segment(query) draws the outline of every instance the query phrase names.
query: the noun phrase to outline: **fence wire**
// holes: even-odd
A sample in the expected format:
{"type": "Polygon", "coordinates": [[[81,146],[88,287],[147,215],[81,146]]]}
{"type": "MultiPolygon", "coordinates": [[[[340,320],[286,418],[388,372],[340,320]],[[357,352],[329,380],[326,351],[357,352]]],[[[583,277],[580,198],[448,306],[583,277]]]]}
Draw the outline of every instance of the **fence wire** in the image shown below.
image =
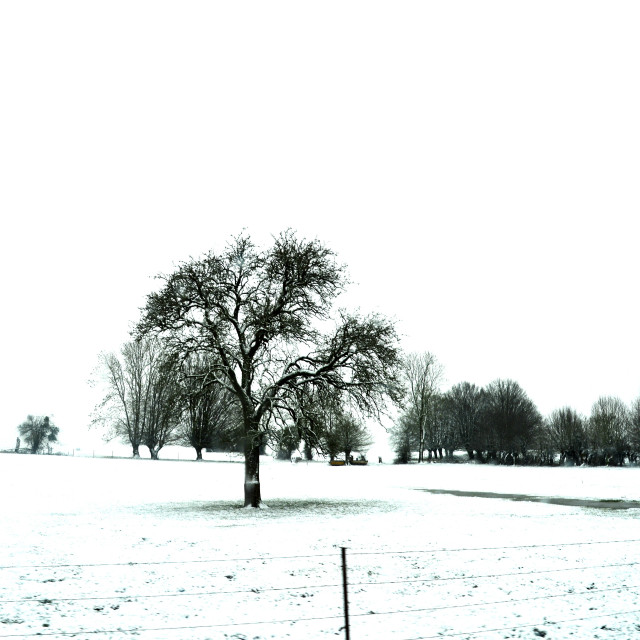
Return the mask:
{"type": "MultiPolygon", "coordinates": [[[[241,596],[265,594],[272,592],[290,592],[321,589],[335,589],[337,602],[343,586],[341,582],[308,583],[291,586],[277,586],[203,591],[131,594],[118,594],[52,598],[36,597],[0,599],[0,604],[42,604],[110,600],[126,600],[131,601],[173,598],[206,598],[218,596],[241,596]]],[[[338,621],[343,618],[342,613],[335,615],[237,621],[216,623],[103,629],[84,629],[69,631],[45,631],[18,633],[0,633],[0,638],[57,637],[88,635],[136,635],[141,633],[190,631],[310,622],[338,621]]],[[[512,605],[520,603],[558,599],[569,599],[623,591],[638,597],[639,584],[615,586],[506,599],[379,611],[350,611],[352,619],[386,616],[413,616],[465,609],[512,605]]],[[[109,563],[75,563],[28,565],[2,565],[0,569],[24,569],[39,570],[46,569],[120,567],[141,568],[158,565],[187,565],[207,563],[233,563],[259,561],[263,562],[306,559],[333,558],[339,565],[339,553],[303,554],[281,556],[262,556],[109,563]]],[[[640,561],[620,563],[608,563],[556,568],[456,576],[386,580],[354,581],[348,587],[383,587],[393,585],[440,583],[455,581],[472,581],[571,572],[582,572],[635,567],[640,561]]],[[[596,540],[524,545],[402,550],[350,551],[348,556],[375,556],[402,557],[444,553],[491,551],[572,547],[592,545],[632,544],[640,542],[640,538],[617,540],[596,540]]],[[[430,640],[435,638],[469,636],[539,627],[549,623],[548,619],[537,623],[504,626],[490,629],[479,628],[462,631],[440,632],[433,635],[408,637],[401,640],[430,640]]],[[[567,624],[604,618],[609,619],[640,614],[640,608],[557,620],[552,624],[567,624]]]]}

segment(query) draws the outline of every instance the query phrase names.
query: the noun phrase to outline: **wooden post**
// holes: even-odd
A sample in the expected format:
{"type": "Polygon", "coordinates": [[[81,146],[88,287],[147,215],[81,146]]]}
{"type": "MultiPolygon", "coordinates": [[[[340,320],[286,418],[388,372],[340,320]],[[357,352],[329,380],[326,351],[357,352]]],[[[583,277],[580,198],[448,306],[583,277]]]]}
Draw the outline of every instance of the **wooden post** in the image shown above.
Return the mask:
{"type": "Polygon", "coordinates": [[[350,640],[350,628],[349,624],[348,601],[347,575],[346,554],[346,548],[341,546],[342,564],[343,588],[344,611],[345,623],[345,636],[346,640],[350,640]]]}

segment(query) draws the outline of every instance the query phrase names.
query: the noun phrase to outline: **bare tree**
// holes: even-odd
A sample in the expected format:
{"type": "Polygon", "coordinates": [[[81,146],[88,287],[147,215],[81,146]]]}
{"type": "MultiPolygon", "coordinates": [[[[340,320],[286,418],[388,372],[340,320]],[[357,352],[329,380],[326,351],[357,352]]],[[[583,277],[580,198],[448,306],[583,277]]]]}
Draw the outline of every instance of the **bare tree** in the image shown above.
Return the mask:
{"type": "Polygon", "coordinates": [[[425,449],[429,449],[429,459],[432,452],[439,448],[441,438],[438,431],[439,423],[436,419],[436,400],[443,377],[443,368],[432,353],[427,352],[420,354],[409,354],[404,361],[403,372],[407,391],[405,396],[408,412],[406,424],[412,424],[416,432],[416,439],[418,447],[418,462],[423,462],[425,449]]]}
{"type": "Polygon", "coordinates": [[[629,413],[625,404],[618,397],[602,396],[594,403],[588,425],[589,438],[591,445],[590,464],[623,465],[628,448],[629,413]]]}
{"type": "Polygon", "coordinates": [[[404,412],[399,418],[395,425],[390,429],[390,439],[393,450],[395,454],[395,462],[399,464],[407,464],[412,460],[413,451],[418,449],[416,434],[415,424],[410,412],[404,412]]]}
{"type": "Polygon", "coordinates": [[[285,425],[280,431],[274,430],[274,444],[280,458],[288,458],[304,442],[307,459],[310,459],[309,450],[315,450],[329,457],[330,461],[335,460],[339,454],[344,454],[347,464],[353,451],[363,453],[373,444],[373,437],[362,420],[357,415],[357,408],[350,406],[349,397],[334,388],[315,388],[309,385],[304,385],[299,388],[296,402],[284,408],[278,408],[274,413],[273,417],[277,423],[285,425]]]}
{"type": "Polygon", "coordinates": [[[177,441],[196,450],[196,460],[202,460],[202,451],[221,444],[231,448],[235,440],[239,421],[239,414],[235,397],[210,374],[210,368],[207,358],[196,354],[191,356],[182,366],[180,384],[184,411],[176,435],[177,441]]]}
{"type": "Polygon", "coordinates": [[[146,338],[129,342],[123,346],[119,357],[114,353],[100,354],[100,367],[106,387],[106,394],[94,411],[93,424],[103,425],[107,427],[106,439],[110,440],[117,437],[131,444],[133,457],[139,457],[139,448],[142,443],[149,447],[152,458],[157,458],[157,453],[169,436],[168,427],[175,428],[176,376],[175,361],[158,339],[146,338]]]}
{"type": "Polygon", "coordinates": [[[358,452],[364,455],[373,443],[373,438],[367,427],[352,414],[344,412],[336,422],[334,426],[333,435],[340,451],[344,453],[345,460],[349,465],[353,453],[358,452]]]}
{"type": "Polygon", "coordinates": [[[302,385],[297,389],[296,402],[287,406],[287,412],[291,417],[296,429],[297,442],[303,441],[307,459],[310,459],[310,452],[315,450],[325,455],[329,455],[331,461],[342,451],[336,435],[336,424],[343,418],[345,399],[340,390],[327,386],[302,385]]]}
{"type": "Polygon", "coordinates": [[[561,463],[582,464],[586,459],[588,446],[585,419],[568,406],[563,408],[553,411],[546,421],[544,429],[549,433],[550,444],[553,450],[559,452],[561,463]]]}
{"type": "Polygon", "coordinates": [[[399,399],[400,391],[397,376],[400,359],[397,334],[392,323],[379,315],[364,317],[340,312],[336,318],[331,315],[332,304],[346,283],[344,267],[338,265],[332,252],[318,241],[299,240],[290,230],[275,238],[272,246],[260,252],[246,235],[236,237],[221,254],[210,253],[201,259],[182,263],[172,275],[160,276],[164,284],[160,291],[149,295],[138,329],[138,335],[157,334],[165,336],[173,350],[185,357],[192,352],[208,354],[216,364],[211,374],[237,398],[242,411],[245,464],[244,505],[258,507],[261,501],[259,469],[259,450],[270,429],[270,418],[276,410],[294,405],[300,386],[336,388],[349,395],[360,411],[377,416],[384,409],[387,398],[399,399]]]}
{"type": "Polygon", "coordinates": [[[444,396],[444,408],[455,447],[463,447],[467,452],[469,459],[473,460],[476,455],[482,456],[483,446],[481,439],[481,433],[485,396],[483,390],[468,382],[462,382],[452,387],[444,396]]]}
{"type": "Polygon", "coordinates": [[[432,401],[427,423],[427,449],[429,461],[446,458],[452,460],[456,444],[454,433],[449,420],[449,415],[446,409],[445,395],[437,392],[432,401]]]}
{"type": "Polygon", "coordinates": [[[120,359],[115,353],[100,353],[100,373],[103,377],[107,390],[104,397],[93,413],[92,424],[107,427],[106,439],[110,440],[119,437],[131,445],[133,458],[138,458],[143,435],[145,416],[143,408],[146,388],[145,375],[149,341],[129,342],[122,347],[120,359]]]}
{"type": "Polygon", "coordinates": [[[143,443],[148,447],[152,460],[157,460],[161,449],[166,445],[177,441],[176,429],[180,422],[182,411],[181,401],[182,397],[179,379],[178,361],[176,357],[165,349],[160,349],[155,360],[151,364],[149,372],[146,412],[143,433],[143,443]]]}
{"type": "Polygon", "coordinates": [[[535,405],[528,397],[518,383],[512,380],[503,380],[499,379],[489,384],[485,390],[485,395],[483,428],[486,430],[489,456],[501,462],[510,462],[515,464],[519,457],[525,457],[529,446],[533,441],[537,428],[542,422],[542,418],[535,405]]]}
{"type": "Polygon", "coordinates": [[[630,460],[637,463],[640,453],[640,397],[638,397],[631,404],[629,412],[629,438],[630,460]]]}
{"type": "MultiPolygon", "coordinates": [[[[59,432],[59,427],[55,426],[48,416],[38,416],[28,415],[26,420],[18,426],[19,433],[24,439],[30,450],[31,454],[35,454],[41,451],[52,443],[57,441],[57,437],[59,432]]],[[[16,448],[19,449],[19,442],[16,448]]]]}

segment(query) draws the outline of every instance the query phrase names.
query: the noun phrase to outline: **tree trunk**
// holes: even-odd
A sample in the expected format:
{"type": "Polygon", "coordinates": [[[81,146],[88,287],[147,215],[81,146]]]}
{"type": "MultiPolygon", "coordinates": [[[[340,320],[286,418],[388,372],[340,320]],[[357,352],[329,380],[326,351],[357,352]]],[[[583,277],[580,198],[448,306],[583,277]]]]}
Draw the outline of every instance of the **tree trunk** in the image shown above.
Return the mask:
{"type": "Polygon", "coordinates": [[[153,460],[158,460],[159,449],[158,449],[154,447],[149,447],[149,449],[152,461],[153,460]]]}
{"type": "Polygon", "coordinates": [[[202,447],[195,447],[197,456],[196,460],[200,461],[203,459],[202,454],[202,447]]]}
{"type": "Polygon", "coordinates": [[[132,457],[134,458],[138,458],[140,457],[139,450],[139,444],[133,444],[132,446],[133,452],[132,457]]]}
{"type": "Polygon", "coordinates": [[[309,461],[313,459],[312,447],[311,446],[309,442],[305,441],[304,442],[304,449],[305,459],[309,461]]]}
{"type": "Polygon", "coordinates": [[[249,507],[258,508],[261,503],[261,499],[259,473],[259,465],[260,443],[256,441],[254,442],[252,438],[247,438],[245,442],[245,471],[244,494],[244,506],[249,507]]]}

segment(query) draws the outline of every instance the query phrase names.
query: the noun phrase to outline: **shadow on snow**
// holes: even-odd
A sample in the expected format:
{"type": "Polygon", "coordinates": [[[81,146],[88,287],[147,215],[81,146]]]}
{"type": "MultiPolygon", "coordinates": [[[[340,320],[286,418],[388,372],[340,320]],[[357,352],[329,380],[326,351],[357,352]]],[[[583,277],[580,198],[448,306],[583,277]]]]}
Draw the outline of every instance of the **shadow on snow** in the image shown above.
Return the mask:
{"type": "Polygon", "coordinates": [[[601,509],[620,510],[636,509],[640,507],[640,501],[632,501],[617,499],[595,499],[573,498],[549,497],[535,496],[523,494],[517,494],[471,491],[435,489],[419,489],[422,491],[433,494],[443,495],[451,495],[461,497],[467,497],[488,498],[541,503],[565,506],[571,506],[601,509]]]}
{"type": "Polygon", "coordinates": [[[399,507],[392,502],[376,500],[340,499],[297,499],[275,498],[264,501],[263,508],[257,509],[244,508],[241,501],[233,500],[201,501],[178,503],[151,504],[144,507],[136,507],[136,511],[152,511],[170,517],[182,518],[186,516],[193,517],[212,517],[222,521],[233,520],[276,519],[294,517],[298,519],[322,517],[335,518],[396,511],[399,507]]]}

